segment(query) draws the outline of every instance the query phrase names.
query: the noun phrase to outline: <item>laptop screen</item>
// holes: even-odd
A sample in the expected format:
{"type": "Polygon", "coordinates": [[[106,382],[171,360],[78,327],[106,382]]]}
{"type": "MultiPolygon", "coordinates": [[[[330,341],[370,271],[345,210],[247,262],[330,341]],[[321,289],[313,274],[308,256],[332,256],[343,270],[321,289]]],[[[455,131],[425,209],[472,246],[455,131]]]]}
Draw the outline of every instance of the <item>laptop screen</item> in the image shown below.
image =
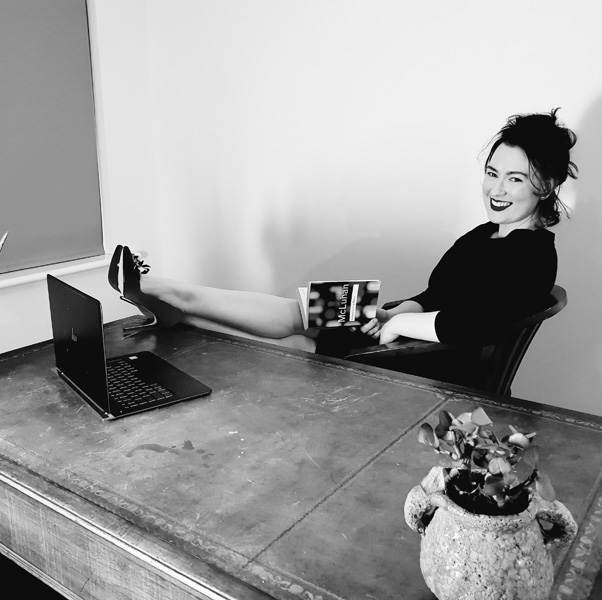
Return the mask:
{"type": "Polygon", "coordinates": [[[104,343],[102,309],[100,302],[49,274],[47,277],[54,345],[57,369],[104,411],[109,413],[105,350],[104,343]]]}

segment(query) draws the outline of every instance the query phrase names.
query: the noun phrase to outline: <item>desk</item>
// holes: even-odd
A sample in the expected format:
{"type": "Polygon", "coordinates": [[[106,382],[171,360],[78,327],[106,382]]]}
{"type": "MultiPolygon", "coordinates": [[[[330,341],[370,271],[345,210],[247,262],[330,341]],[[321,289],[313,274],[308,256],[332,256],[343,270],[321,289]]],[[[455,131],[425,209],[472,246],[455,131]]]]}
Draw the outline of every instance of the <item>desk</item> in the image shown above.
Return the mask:
{"type": "Polygon", "coordinates": [[[539,434],[543,443],[541,462],[554,481],[558,495],[581,525],[574,546],[554,556],[557,574],[553,599],[586,600],[602,560],[602,422],[599,418],[501,398],[475,396],[466,390],[386,371],[184,327],[161,332],[143,332],[123,340],[120,322],[106,327],[108,356],[151,349],[214,388],[211,396],[104,423],[53,373],[54,357],[50,344],[0,357],[0,550],[70,598],[158,600],[222,599],[337,600],[432,599],[419,571],[419,536],[406,528],[402,508],[407,492],[422,479],[436,460],[433,452],[417,443],[417,426],[445,408],[456,414],[482,404],[495,424],[510,424],[539,434]]]}

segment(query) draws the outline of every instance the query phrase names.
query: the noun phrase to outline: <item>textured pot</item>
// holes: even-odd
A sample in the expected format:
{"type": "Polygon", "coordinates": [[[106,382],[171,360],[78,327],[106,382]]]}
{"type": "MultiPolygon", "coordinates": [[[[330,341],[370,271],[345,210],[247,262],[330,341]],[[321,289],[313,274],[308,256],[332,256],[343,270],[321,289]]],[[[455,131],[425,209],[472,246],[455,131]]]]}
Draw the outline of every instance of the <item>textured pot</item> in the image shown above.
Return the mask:
{"type": "Polygon", "coordinates": [[[570,513],[561,502],[546,502],[535,493],[527,510],[517,515],[493,516],[472,514],[455,504],[444,492],[442,468],[436,466],[422,483],[411,490],[406,500],[404,510],[407,524],[422,535],[420,561],[422,574],[429,589],[441,600],[547,600],[553,584],[553,567],[550,551],[553,546],[565,546],[573,540],[577,532],[577,525],[570,513]],[[539,520],[553,523],[552,534],[543,534],[539,520]]]}

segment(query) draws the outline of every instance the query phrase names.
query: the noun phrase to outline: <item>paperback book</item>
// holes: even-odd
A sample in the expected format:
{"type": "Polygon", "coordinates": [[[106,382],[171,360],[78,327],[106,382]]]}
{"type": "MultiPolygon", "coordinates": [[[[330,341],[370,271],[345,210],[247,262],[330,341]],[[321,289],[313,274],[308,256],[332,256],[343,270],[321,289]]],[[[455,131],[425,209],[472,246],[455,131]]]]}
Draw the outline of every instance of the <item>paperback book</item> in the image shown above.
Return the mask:
{"type": "Polygon", "coordinates": [[[360,326],[366,323],[375,316],[380,288],[381,280],[351,280],[347,281],[314,281],[309,283],[307,287],[299,287],[298,289],[301,312],[305,329],[312,328],[328,328],[346,326],[360,326]]]}

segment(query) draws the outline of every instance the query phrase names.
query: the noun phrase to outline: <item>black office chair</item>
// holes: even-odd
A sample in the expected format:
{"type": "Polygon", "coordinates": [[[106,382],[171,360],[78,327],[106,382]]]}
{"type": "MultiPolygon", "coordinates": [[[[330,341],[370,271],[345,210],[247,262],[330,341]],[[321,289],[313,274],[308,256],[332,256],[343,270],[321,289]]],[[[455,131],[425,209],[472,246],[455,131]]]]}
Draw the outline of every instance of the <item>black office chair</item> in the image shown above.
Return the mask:
{"type": "MultiPolygon", "coordinates": [[[[513,325],[502,338],[495,343],[481,348],[479,352],[477,368],[479,377],[478,389],[492,393],[507,396],[511,395],[511,385],[521,362],[530,344],[543,321],[559,313],[567,304],[567,293],[561,286],[555,285],[550,294],[550,305],[546,309],[522,319],[513,325]]],[[[450,351],[455,349],[452,345],[406,338],[402,338],[401,341],[354,350],[344,358],[350,361],[377,366],[403,372],[403,358],[414,357],[421,354],[450,351]]],[[[386,303],[383,308],[387,309],[395,307],[399,302],[386,303]]],[[[474,383],[470,382],[465,384],[471,387],[476,387],[474,383]]]]}

